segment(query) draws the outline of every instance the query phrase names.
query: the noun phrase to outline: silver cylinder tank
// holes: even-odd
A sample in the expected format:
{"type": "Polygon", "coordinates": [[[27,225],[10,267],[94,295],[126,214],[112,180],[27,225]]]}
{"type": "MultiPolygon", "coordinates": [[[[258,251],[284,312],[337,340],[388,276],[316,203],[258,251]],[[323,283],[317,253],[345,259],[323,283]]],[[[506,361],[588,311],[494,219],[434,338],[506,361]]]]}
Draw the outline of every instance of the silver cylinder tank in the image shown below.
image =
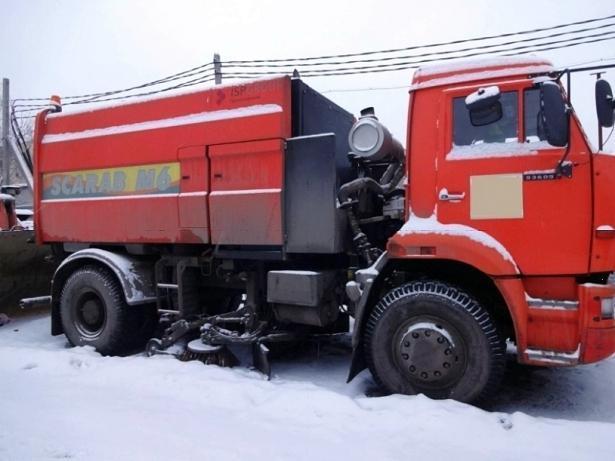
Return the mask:
{"type": "Polygon", "coordinates": [[[403,159],[404,154],[404,150],[400,143],[394,138],[389,131],[375,116],[372,111],[363,111],[364,114],[354,124],[350,131],[348,140],[350,148],[355,155],[366,160],[375,161],[380,161],[388,157],[394,157],[403,159]]]}

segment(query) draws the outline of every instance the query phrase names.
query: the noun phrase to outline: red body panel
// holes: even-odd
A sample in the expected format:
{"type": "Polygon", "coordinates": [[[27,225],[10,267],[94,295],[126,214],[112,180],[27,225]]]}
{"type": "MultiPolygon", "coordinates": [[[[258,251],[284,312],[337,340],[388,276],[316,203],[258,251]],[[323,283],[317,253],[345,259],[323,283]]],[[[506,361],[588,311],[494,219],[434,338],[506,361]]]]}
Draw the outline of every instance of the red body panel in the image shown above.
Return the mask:
{"type": "Polygon", "coordinates": [[[210,242],[209,233],[209,212],[208,195],[210,178],[209,167],[209,162],[206,156],[206,146],[191,146],[178,149],[178,159],[180,163],[181,180],[178,202],[179,225],[182,230],[183,236],[182,240],[190,239],[190,243],[206,243],[210,242]]]}
{"type": "Polygon", "coordinates": [[[425,118],[414,116],[409,142],[413,164],[409,171],[411,206],[413,213],[421,217],[428,217],[437,211],[437,219],[442,223],[463,224],[487,233],[501,243],[512,256],[523,275],[569,274],[586,273],[589,269],[588,265],[590,248],[592,203],[590,151],[574,120],[572,126],[570,153],[568,158],[574,165],[572,178],[559,180],[522,181],[523,215],[515,219],[472,219],[470,211],[472,198],[471,178],[502,174],[522,175],[526,172],[553,170],[564,154],[564,148],[542,148],[527,154],[463,159],[448,159],[452,146],[452,98],[469,94],[480,87],[497,84],[502,91],[521,91],[532,86],[532,81],[517,79],[508,83],[503,79],[460,84],[458,88],[420,90],[414,97],[414,113],[426,114],[425,118]],[[456,201],[438,201],[438,192],[443,189],[455,194],[465,194],[464,200],[456,201]],[[419,152],[432,152],[430,156],[413,154],[419,152]]]}
{"type": "Polygon", "coordinates": [[[268,140],[212,146],[209,151],[212,175],[212,184],[210,197],[212,232],[212,243],[217,244],[258,245],[282,245],[282,201],[284,144],[281,139],[268,140]]]}
{"type": "MultiPolygon", "coordinates": [[[[35,172],[37,187],[35,210],[37,221],[38,242],[210,243],[210,166],[207,151],[216,152],[216,145],[271,139],[284,139],[290,136],[290,80],[286,77],[241,85],[218,88],[75,114],[39,116],[36,133],[36,159],[35,172]]],[[[254,213],[251,218],[272,232],[253,239],[253,244],[281,244],[280,224],[272,227],[270,215],[254,213]]],[[[266,152],[253,152],[253,161],[263,169],[280,169],[280,158],[274,159],[266,152]]],[[[248,182],[236,186],[254,189],[248,182]]],[[[220,202],[214,200],[214,209],[219,209],[220,202]]]]}
{"type": "Polygon", "coordinates": [[[615,208],[613,198],[613,192],[615,184],[615,155],[597,154],[593,156],[594,168],[593,182],[594,186],[594,216],[592,230],[592,254],[590,271],[595,272],[612,272],[615,260],[615,208]]]}

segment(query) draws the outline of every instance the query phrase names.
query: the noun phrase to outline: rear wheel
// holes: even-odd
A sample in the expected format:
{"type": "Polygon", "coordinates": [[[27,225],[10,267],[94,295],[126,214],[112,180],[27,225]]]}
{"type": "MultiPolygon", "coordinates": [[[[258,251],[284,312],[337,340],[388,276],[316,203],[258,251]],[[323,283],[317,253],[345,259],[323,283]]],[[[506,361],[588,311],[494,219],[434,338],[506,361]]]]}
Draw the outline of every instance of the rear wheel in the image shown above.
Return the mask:
{"type": "Polygon", "coordinates": [[[489,314],[479,303],[466,293],[445,283],[436,281],[417,281],[403,285],[389,292],[376,306],[369,317],[364,334],[364,341],[367,363],[376,381],[388,392],[407,394],[422,393],[432,398],[451,398],[459,401],[476,403],[484,400],[497,389],[503,373],[505,362],[505,344],[489,314]]]}
{"type": "Polygon", "coordinates": [[[60,296],[60,310],[62,323],[65,334],[71,344],[78,346],[90,345],[103,355],[122,355],[143,347],[146,341],[153,335],[156,324],[156,306],[127,306],[121,288],[115,277],[107,270],[93,266],[86,266],[74,272],[66,281],[60,296]]]}

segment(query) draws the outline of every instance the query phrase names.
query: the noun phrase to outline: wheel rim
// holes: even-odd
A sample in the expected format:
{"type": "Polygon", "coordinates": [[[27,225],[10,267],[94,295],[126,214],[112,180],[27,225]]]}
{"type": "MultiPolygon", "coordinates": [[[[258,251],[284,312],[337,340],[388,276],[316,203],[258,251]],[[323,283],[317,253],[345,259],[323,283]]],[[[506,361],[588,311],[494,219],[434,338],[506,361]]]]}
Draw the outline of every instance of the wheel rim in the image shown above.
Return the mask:
{"type": "Polygon", "coordinates": [[[81,336],[91,339],[98,337],[103,330],[106,322],[106,311],[104,303],[98,294],[91,292],[87,292],[80,296],[74,306],[73,324],[81,336]]]}
{"type": "Polygon", "coordinates": [[[447,388],[454,384],[463,376],[467,363],[466,346],[459,332],[449,323],[441,319],[426,316],[413,319],[400,327],[397,331],[393,345],[393,355],[398,367],[406,379],[418,390],[430,390],[447,388]]]}

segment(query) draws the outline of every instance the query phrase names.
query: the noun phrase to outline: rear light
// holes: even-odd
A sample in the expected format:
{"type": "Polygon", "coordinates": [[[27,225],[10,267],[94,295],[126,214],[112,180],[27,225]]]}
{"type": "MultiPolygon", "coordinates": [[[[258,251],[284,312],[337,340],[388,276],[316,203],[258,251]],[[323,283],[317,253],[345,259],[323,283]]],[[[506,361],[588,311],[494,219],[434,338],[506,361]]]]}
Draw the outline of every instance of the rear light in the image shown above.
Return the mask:
{"type": "Polygon", "coordinates": [[[615,319],[615,298],[601,298],[601,319],[606,320],[615,319]]]}

